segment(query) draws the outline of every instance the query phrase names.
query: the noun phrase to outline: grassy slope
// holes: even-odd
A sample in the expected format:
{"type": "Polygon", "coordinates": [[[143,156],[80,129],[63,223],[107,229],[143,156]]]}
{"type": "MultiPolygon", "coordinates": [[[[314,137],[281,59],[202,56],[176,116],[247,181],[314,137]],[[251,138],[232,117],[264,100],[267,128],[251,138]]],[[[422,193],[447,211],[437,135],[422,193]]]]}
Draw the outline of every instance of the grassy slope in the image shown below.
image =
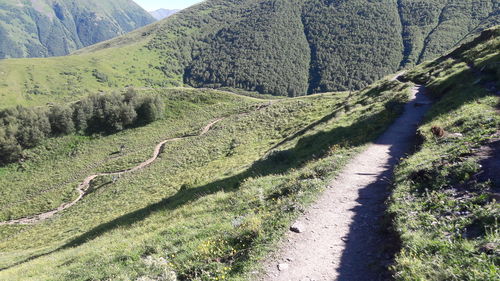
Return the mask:
{"type": "Polygon", "coordinates": [[[163,73],[156,68],[159,64],[159,57],[156,52],[146,51],[139,42],[131,45],[115,49],[105,49],[95,54],[86,54],[75,56],[33,59],[16,59],[3,61],[0,65],[0,72],[6,79],[0,86],[0,97],[3,108],[18,105],[42,105],[49,102],[67,102],[74,101],[83,96],[100,91],[108,91],[112,89],[122,89],[130,85],[140,85],[145,87],[162,85],[164,78],[163,73]],[[107,74],[107,81],[99,82],[93,74],[94,70],[107,74]]]}
{"type": "MultiPolygon", "coordinates": [[[[391,123],[407,96],[407,86],[401,83],[384,81],[361,93],[338,93],[269,102],[219,92],[194,90],[160,91],[167,101],[171,117],[145,127],[98,139],[69,137],[49,140],[26,165],[26,172],[20,173],[14,165],[4,168],[0,172],[25,183],[26,190],[8,189],[2,203],[9,205],[38,187],[29,183],[38,181],[41,185],[50,175],[63,182],[88,164],[105,160],[122,143],[127,142],[126,155],[97,166],[93,170],[111,170],[127,167],[148,156],[152,145],[162,138],[191,132],[217,117],[228,116],[205,136],[192,138],[169,144],[159,160],[145,170],[120,178],[117,183],[102,186],[76,205],[52,219],[33,226],[0,226],[0,267],[8,267],[39,255],[43,256],[0,272],[0,279],[17,280],[128,280],[143,276],[157,277],[172,270],[183,280],[214,280],[223,276],[230,280],[246,279],[258,260],[286,229],[288,224],[314,197],[351,156],[379,134],[391,123]],[[42,165],[56,168],[44,177],[38,169],[42,165]],[[151,256],[158,262],[147,265],[146,256],[151,256]],[[76,159],[68,156],[69,150],[76,151],[76,159]],[[268,106],[256,111],[255,104],[268,106]],[[168,258],[164,263],[158,258],[168,258]]],[[[18,215],[31,213],[48,208],[47,202],[61,202],[74,186],[75,182],[56,188],[57,192],[39,195],[10,210],[18,215]]]]}
{"type": "Polygon", "coordinates": [[[82,181],[86,176],[98,172],[115,171],[134,166],[148,158],[151,154],[154,146],[162,140],[197,132],[209,119],[243,110],[259,100],[240,97],[226,93],[210,91],[197,91],[169,89],[159,92],[149,91],[153,94],[159,94],[163,96],[167,105],[166,112],[166,119],[146,127],[127,131],[107,137],[88,137],[75,135],[48,140],[34,149],[29,151],[27,157],[31,160],[21,165],[15,164],[0,168],[0,173],[5,176],[0,179],[0,186],[2,186],[0,204],[3,208],[0,212],[0,220],[4,220],[22,217],[54,209],[62,203],[76,197],[75,186],[78,181],[82,181]],[[123,143],[126,147],[125,152],[118,155],[114,154],[123,143]],[[23,187],[19,189],[19,182],[23,182],[23,187]],[[47,169],[55,172],[47,173],[47,169]]]}
{"type": "Polygon", "coordinates": [[[499,209],[491,194],[493,187],[491,182],[483,182],[480,176],[481,168],[479,155],[480,149],[498,134],[500,128],[499,99],[489,88],[496,83],[496,89],[500,89],[500,27],[486,33],[472,44],[462,47],[448,56],[433,62],[426,63],[413,70],[407,75],[409,79],[426,85],[437,100],[427,115],[425,122],[419,129],[423,137],[423,143],[420,149],[401,163],[396,172],[396,185],[389,212],[395,217],[395,226],[402,238],[402,252],[398,255],[394,269],[398,280],[498,280],[500,276],[499,246],[500,236],[498,228],[499,209]],[[463,137],[446,136],[442,138],[435,137],[431,132],[432,126],[438,126],[450,133],[462,133],[463,137]],[[493,243],[493,249],[485,251],[486,243],[493,243]],[[475,70],[471,70],[467,64],[475,66],[475,70]]]}

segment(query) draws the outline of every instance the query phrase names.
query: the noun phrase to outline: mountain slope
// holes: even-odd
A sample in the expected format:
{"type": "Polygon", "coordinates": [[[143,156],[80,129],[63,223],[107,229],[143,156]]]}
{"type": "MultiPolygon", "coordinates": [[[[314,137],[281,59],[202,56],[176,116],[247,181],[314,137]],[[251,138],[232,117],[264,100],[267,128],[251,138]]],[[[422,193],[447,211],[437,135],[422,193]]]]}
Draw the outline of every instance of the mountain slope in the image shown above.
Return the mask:
{"type": "Polygon", "coordinates": [[[275,95],[296,96],[325,91],[358,89],[396,70],[437,56],[481,30],[498,22],[500,8],[497,2],[488,0],[461,1],[449,0],[399,0],[379,1],[357,0],[348,1],[222,0],[209,0],[182,11],[172,17],[122,37],[89,47],[61,61],[56,59],[23,61],[9,60],[0,62],[0,97],[6,106],[22,102],[34,104],[55,98],[70,100],[83,93],[129,86],[143,87],[188,86],[231,87],[275,95]],[[106,75],[107,82],[94,78],[95,70],[106,75]],[[79,65],[71,77],[66,70],[79,65]]]}
{"type": "Polygon", "coordinates": [[[2,43],[0,47],[0,58],[35,57],[60,56],[68,54],[74,50],[116,37],[155,21],[150,15],[131,0],[108,1],[92,0],[88,1],[76,0],[65,1],[55,0],[33,0],[29,1],[9,0],[0,0],[0,34],[2,38],[2,43]]]}
{"type": "Polygon", "coordinates": [[[185,79],[188,84],[196,86],[227,86],[258,91],[264,93],[275,93],[280,95],[297,96],[301,95],[307,91],[308,81],[308,68],[310,64],[310,53],[301,18],[300,0],[264,2],[250,4],[242,11],[241,18],[234,21],[229,25],[219,30],[210,39],[208,46],[200,48],[199,53],[195,56],[185,72],[185,79]],[[255,14],[260,15],[256,20],[255,14]]]}
{"type": "Polygon", "coordinates": [[[153,11],[150,12],[150,13],[155,19],[160,20],[161,20],[170,16],[178,12],[180,10],[176,9],[162,9],[164,8],[153,11]]]}

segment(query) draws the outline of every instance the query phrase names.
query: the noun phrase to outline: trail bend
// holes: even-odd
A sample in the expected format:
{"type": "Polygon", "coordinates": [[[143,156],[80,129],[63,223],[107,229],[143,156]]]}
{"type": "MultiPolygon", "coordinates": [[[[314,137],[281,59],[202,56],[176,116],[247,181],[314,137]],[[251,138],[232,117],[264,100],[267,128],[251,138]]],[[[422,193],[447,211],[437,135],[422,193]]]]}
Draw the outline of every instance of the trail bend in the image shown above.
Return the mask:
{"type": "Polygon", "coordinates": [[[387,280],[387,266],[392,260],[392,255],[383,250],[387,245],[386,229],[382,229],[385,210],[385,200],[389,197],[390,181],[395,165],[414,145],[416,131],[431,103],[425,94],[426,88],[416,85],[411,92],[411,99],[406,105],[403,113],[378,140],[350,161],[340,174],[329,185],[327,189],[320,197],[297,221],[304,228],[302,233],[289,232],[279,245],[277,251],[264,261],[263,270],[255,280],[268,281],[303,281],[338,280],[342,281],[387,280]]]}
{"type": "Polygon", "coordinates": [[[209,132],[213,126],[225,118],[218,118],[203,127],[198,135],[180,137],[167,139],[157,144],[154,149],[152,157],[132,168],[115,172],[93,174],[85,178],[78,186],[76,190],[78,193],[78,197],[71,202],[65,203],[60,206],[56,209],[32,216],[12,220],[0,222],[0,226],[5,225],[27,225],[36,223],[48,219],[61,212],[77,204],[87,194],[91,181],[100,176],[120,176],[128,173],[132,173],[141,170],[155,162],[158,158],[164,145],[170,142],[178,141],[184,139],[197,136],[202,136],[209,132]]]}

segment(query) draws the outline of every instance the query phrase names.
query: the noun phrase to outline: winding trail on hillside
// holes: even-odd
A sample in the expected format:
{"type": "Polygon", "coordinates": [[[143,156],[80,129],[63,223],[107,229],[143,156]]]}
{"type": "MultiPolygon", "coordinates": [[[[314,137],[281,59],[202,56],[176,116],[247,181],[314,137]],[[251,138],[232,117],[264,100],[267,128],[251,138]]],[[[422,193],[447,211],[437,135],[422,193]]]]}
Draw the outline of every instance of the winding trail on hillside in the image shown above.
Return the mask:
{"type": "Polygon", "coordinates": [[[156,145],[153,152],[152,157],[132,168],[120,171],[114,172],[93,174],[85,178],[83,182],[79,184],[76,190],[78,193],[78,197],[71,202],[63,204],[54,210],[28,217],[1,222],[0,225],[24,225],[33,224],[47,219],[52,217],[56,214],[65,210],[77,204],[87,193],[89,189],[91,181],[101,176],[116,176],[118,177],[125,174],[135,172],[148,166],[157,160],[165,144],[196,136],[202,136],[209,132],[213,126],[225,118],[218,118],[205,126],[198,135],[190,135],[182,137],[172,138],[164,140],[156,145]]]}
{"type": "Polygon", "coordinates": [[[431,103],[425,94],[425,87],[416,85],[412,90],[411,100],[405,105],[404,112],[375,143],[369,145],[367,149],[352,159],[339,175],[329,185],[327,189],[320,197],[296,222],[303,228],[301,233],[289,232],[279,246],[277,251],[264,262],[264,271],[258,279],[264,281],[276,281],[337,280],[346,281],[369,280],[391,280],[386,268],[392,261],[397,242],[391,240],[386,224],[384,227],[385,202],[390,194],[390,182],[395,165],[414,146],[417,127],[422,120],[431,103]]]}

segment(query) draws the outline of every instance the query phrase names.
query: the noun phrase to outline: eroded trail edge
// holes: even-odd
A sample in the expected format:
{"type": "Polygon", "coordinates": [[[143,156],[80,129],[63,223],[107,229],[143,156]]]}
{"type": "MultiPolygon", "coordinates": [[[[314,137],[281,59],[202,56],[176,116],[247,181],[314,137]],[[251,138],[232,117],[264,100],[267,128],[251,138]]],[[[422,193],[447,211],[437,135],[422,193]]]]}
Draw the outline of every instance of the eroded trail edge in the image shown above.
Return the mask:
{"type": "Polygon", "coordinates": [[[375,143],[369,145],[365,151],[353,158],[315,203],[297,220],[302,229],[301,233],[289,232],[274,254],[265,261],[263,273],[259,279],[266,281],[340,280],[344,281],[369,280],[387,280],[387,273],[385,269],[393,258],[383,250],[387,243],[387,234],[382,227],[385,210],[385,201],[389,195],[390,181],[395,165],[414,145],[416,131],[431,103],[425,95],[425,87],[416,85],[412,90],[410,101],[405,106],[404,112],[375,143]]]}
{"type": "MultiPolygon", "coordinates": [[[[71,202],[63,204],[56,209],[43,213],[28,217],[1,222],[0,225],[13,225],[20,224],[24,225],[33,224],[47,219],[52,217],[56,214],[73,206],[79,202],[87,193],[90,186],[91,181],[100,176],[119,176],[137,171],[145,168],[157,160],[164,145],[170,142],[178,141],[184,139],[189,138],[194,136],[186,136],[167,139],[157,144],[154,149],[152,157],[132,168],[125,170],[114,172],[93,174],[85,178],[78,186],[76,190],[78,193],[78,197],[71,202]]],[[[218,118],[202,128],[199,134],[195,136],[202,136],[209,132],[213,126],[225,118],[218,118]]]]}

